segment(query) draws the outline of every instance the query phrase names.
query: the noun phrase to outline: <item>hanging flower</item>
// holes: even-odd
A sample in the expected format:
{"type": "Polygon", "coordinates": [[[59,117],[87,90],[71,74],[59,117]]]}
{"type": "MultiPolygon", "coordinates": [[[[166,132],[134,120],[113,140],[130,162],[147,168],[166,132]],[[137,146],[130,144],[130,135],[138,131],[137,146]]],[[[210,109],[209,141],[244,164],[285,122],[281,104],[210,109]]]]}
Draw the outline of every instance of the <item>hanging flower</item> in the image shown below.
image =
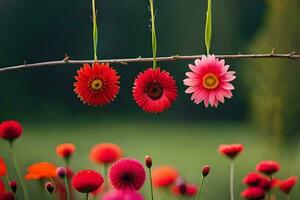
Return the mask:
{"type": "Polygon", "coordinates": [[[48,178],[52,178],[56,177],[56,171],[57,167],[54,164],[46,162],[38,162],[40,163],[36,163],[29,166],[27,170],[28,171],[26,175],[25,174],[25,179],[30,180],[35,180],[48,178]]]}
{"type": "Polygon", "coordinates": [[[75,145],[71,143],[62,143],[64,144],[60,144],[56,147],[56,151],[57,155],[63,158],[67,159],[74,153],[75,149],[75,145]]]}
{"type": "Polygon", "coordinates": [[[256,166],[256,170],[269,176],[280,170],[280,164],[278,162],[274,161],[262,161],[256,166]]]}
{"type": "Polygon", "coordinates": [[[298,177],[294,176],[292,177],[291,177],[285,180],[281,181],[281,183],[279,185],[280,190],[285,193],[287,194],[291,193],[290,192],[297,182],[298,177]]]}
{"type": "Polygon", "coordinates": [[[129,190],[139,190],[143,185],[145,181],[146,175],[143,165],[138,161],[134,159],[126,158],[120,160],[113,164],[110,170],[109,175],[111,182],[115,189],[120,190],[128,191],[129,190]]]}
{"type": "Polygon", "coordinates": [[[90,160],[96,163],[103,164],[107,164],[112,163],[116,161],[122,157],[123,151],[118,145],[110,143],[100,143],[102,144],[98,144],[93,147],[90,153],[90,160]]]}
{"type": "Polygon", "coordinates": [[[7,173],[7,168],[3,158],[1,156],[0,158],[0,177],[3,176],[5,176],[7,173]]]}
{"type": "Polygon", "coordinates": [[[23,130],[21,124],[19,122],[12,120],[8,121],[5,121],[0,124],[0,136],[1,138],[11,142],[18,138],[22,135],[23,130]]]}
{"type": "Polygon", "coordinates": [[[84,193],[89,193],[97,190],[103,184],[104,180],[101,174],[93,170],[84,170],[77,172],[74,176],[72,180],[72,184],[75,189],[79,192],[84,193]]]}
{"type": "Polygon", "coordinates": [[[264,199],[265,195],[265,191],[262,189],[258,187],[250,187],[246,189],[241,193],[241,195],[242,197],[247,200],[260,200],[264,199]]]}
{"type": "Polygon", "coordinates": [[[217,59],[214,55],[207,56],[203,55],[201,59],[195,59],[195,65],[189,65],[189,68],[193,71],[185,73],[187,77],[184,81],[184,85],[190,87],[184,92],[188,93],[192,93],[191,101],[192,99],[197,105],[203,101],[206,108],[209,104],[213,107],[217,107],[219,102],[225,103],[224,97],[229,98],[233,96],[231,91],[235,89],[231,83],[229,83],[237,77],[234,76],[235,72],[233,71],[228,71],[230,65],[225,65],[225,61],[217,59]]]}
{"type": "Polygon", "coordinates": [[[231,144],[227,145],[221,144],[223,145],[220,145],[218,150],[219,150],[220,153],[226,156],[231,159],[234,159],[237,155],[243,151],[243,145],[241,144],[231,144]]]}
{"type": "Polygon", "coordinates": [[[166,166],[161,166],[154,169],[152,173],[152,178],[154,186],[159,187],[166,187],[171,185],[175,182],[178,177],[178,171],[174,168],[172,166],[164,165],[166,166]]]}
{"type": "Polygon", "coordinates": [[[251,172],[245,176],[242,182],[247,185],[250,186],[258,186],[263,178],[262,175],[255,172],[251,172]]]}
{"type": "Polygon", "coordinates": [[[88,64],[84,64],[84,66],[80,68],[77,72],[78,75],[75,78],[77,82],[73,83],[75,88],[74,91],[83,102],[89,105],[96,106],[103,106],[113,101],[118,93],[120,88],[119,85],[119,77],[116,71],[107,64],[102,64],[97,63],[93,63],[92,67],[88,64]]]}
{"type": "Polygon", "coordinates": [[[172,104],[175,100],[177,96],[177,87],[175,81],[171,75],[167,71],[163,71],[159,68],[155,69],[149,68],[143,72],[139,74],[134,83],[133,90],[133,95],[134,99],[139,106],[146,112],[157,113],[162,112],[167,109],[171,107],[172,104]]]}
{"type": "Polygon", "coordinates": [[[103,195],[102,200],[144,200],[144,197],[139,193],[135,191],[112,191],[114,192],[110,192],[103,195]]]}

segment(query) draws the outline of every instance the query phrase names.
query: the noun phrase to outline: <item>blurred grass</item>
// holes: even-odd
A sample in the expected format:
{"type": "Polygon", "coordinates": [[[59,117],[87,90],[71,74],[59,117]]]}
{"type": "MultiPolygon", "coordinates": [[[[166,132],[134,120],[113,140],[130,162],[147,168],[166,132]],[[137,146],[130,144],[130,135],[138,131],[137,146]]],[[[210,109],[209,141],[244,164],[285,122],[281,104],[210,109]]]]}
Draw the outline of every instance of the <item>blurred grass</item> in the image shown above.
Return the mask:
{"type": "MultiPolygon", "coordinates": [[[[228,184],[229,161],[225,158],[219,155],[217,151],[218,145],[222,143],[243,143],[245,146],[245,150],[241,156],[236,160],[236,198],[240,200],[239,193],[243,190],[244,186],[240,183],[244,175],[248,172],[255,169],[255,165],[261,160],[266,159],[278,159],[282,164],[282,170],[278,175],[279,178],[285,178],[292,175],[300,175],[299,171],[300,163],[296,160],[299,150],[292,147],[273,147],[267,146],[269,138],[264,138],[252,127],[245,124],[214,122],[200,123],[190,122],[157,120],[153,119],[149,121],[144,120],[134,121],[129,119],[117,118],[114,120],[107,120],[104,118],[97,121],[80,121],[75,119],[46,124],[40,123],[34,125],[30,123],[24,123],[24,136],[16,142],[16,150],[19,163],[25,172],[25,167],[35,162],[42,161],[55,162],[58,166],[63,164],[62,160],[56,156],[55,151],[56,145],[64,142],[71,142],[75,144],[77,149],[72,159],[72,165],[74,170],[90,168],[102,170],[102,168],[90,162],[88,158],[88,154],[93,145],[104,142],[112,142],[121,146],[124,150],[126,156],[135,158],[143,161],[144,156],[148,154],[152,156],[154,161],[154,167],[163,164],[170,164],[175,166],[186,180],[193,183],[199,183],[201,176],[201,167],[205,164],[210,164],[213,170],[205,182],[202,198],[212,200],[229,199],[228,184]]],[[[40,199],[42,195],[41,190],[37,185],[37,181],[29,181],[27,184],[33,192],[30,193],[33,199],[40,199]]],[[[3,156],[10,167],[10,160],[8,157],[8,146],[4,141],[0,141],[0,156],[3,156]]],[[[293,192],[292,199],[296,199],[300,197],[298,185],[293,192]]],[[[159,200],[164,199],[160,192],[156,190],[156,195],[159,200]]],[[[148,184],[141,191],[148,196],[148,184]]],[[[9,167],[11,174],[13,170],[9,167]]]]}

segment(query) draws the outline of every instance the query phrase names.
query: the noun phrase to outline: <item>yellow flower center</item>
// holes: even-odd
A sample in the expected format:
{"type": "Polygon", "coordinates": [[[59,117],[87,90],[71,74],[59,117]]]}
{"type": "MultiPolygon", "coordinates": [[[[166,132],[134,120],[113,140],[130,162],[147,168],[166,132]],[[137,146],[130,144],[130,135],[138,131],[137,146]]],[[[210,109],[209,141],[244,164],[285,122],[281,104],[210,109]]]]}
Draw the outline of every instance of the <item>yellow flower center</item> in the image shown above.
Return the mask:
{"type": "Polygon", "coordinates": [[[95,79],[97,80],[93,80],[91,84],[92,89],[97,90],[101,89],[103,85],[102,81],[99,79],[95,79]]]}
{"type": "Polygon", "coordinates": [[[216,75],[212,73],[210,73],[206,74],[203,78],[203,87],[205,87],[207,89],[214,89],[219,85],[219,81],[216,75]]]}

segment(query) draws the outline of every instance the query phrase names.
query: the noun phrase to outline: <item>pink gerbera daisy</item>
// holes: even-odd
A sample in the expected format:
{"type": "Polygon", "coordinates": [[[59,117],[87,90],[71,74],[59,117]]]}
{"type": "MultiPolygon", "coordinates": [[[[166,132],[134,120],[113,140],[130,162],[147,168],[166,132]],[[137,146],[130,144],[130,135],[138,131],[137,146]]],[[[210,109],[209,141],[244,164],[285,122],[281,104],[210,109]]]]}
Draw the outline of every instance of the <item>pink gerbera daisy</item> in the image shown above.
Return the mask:
{"type": "Polygon", "coordinates": [[[191,101],[192,99],[197,105],[203,101],[205,106],[207,108],[209,104],[213,107],[217,107],[219,102],[224,103],[224,97],[229,98],[233,96],[231,91],[235,88],[233,86],[230,82],[236,78],[234,75],[236,73],[233,71],[228,71],[230,65],[225,65],[225,61],[217,59],[214,55],[207,56],[203,55],[201,59],[195,59],[195,65],[189,65],[189,68],[193,71],[185,73],[188,78],[184,79],[184,84],[190,87],[184,92],[188,93],[192,93],[191,101]]]}
{"type": "Polygon", "coordinates": [[[143,166],[140,162],[134,159],[126,158],[120,160],[113,164],[110,170],[109,177],[113,186],[118,190],[129,191],[135,190],[139,190],[143,185],[145,181],[146,174],[143,166]]]}
{"type": "Polygon", "coordinates": [[[149,68],[148,69],[138,75],[138,76],[135,80],[133,88],[133,97],[136,102],[143,110],[147,112],[156,113],[161,112],[171,107],[172,104],[175,100],[177,96],[177,89],[175,81],[169,73],[165,71],[161,71],[160,68],[155,69],[149,68]]]}

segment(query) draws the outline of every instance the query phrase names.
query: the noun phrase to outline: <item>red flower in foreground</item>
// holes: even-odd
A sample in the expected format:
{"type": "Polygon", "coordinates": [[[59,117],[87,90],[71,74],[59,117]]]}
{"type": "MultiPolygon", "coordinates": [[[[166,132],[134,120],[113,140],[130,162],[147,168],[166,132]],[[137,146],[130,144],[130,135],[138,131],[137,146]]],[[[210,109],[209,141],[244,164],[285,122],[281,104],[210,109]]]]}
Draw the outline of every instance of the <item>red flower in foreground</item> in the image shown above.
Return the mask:
{"type": "Polygon", "coordinates": [[[64,144],[59,144],[56,148],[56,152],[58,156],[68,159],[74,152],[75,150],[75,145],[71,143],[62,143],[64,144]]]}
{"type": "Polygon", "coordinates": [[[114,69],[109,66],[109,64],[105,64],[93,63],[92,67],[88,64],[86,64],[77,71],[78,76],[74,76],[77,82],[74,83],[74,91],[83,102],[93,106],[103,106],[113,101],[118,93],[120,88],[119,85],[119,77],[114,69]]]}
{"type": "Polygon", "coordinates": [[[12,121],[5,121],[0,124],[0,137],[11,142],[22,135],[22,131],[23,131],[22,127],[19,122],[11,120],[12,121]]]}
{"type": "Polygon", "coordinates": [[[260,172],[270,176],[271,175],[280,170],[280,164],[275,161],[262,161],[256,166],[256,170],[260,172]]]}
{"type": "Polygon", "coordinates": [[[171,166],[162,166],[154,169],[152,173],[152,178],[154,186],[159,187],[166,187],[171,185],[175,182],[178,177],[178,173],[176,169],[171,166]]]}
{"type": "Polygon", "coordinates": [[[298,177],[294,176],[292,177],[291,177],[285,180],[281,181],[281,183],[279,185],[280,190],[285,193],[287,194],[290,193],[291,190],[297,182],[298,177]]]}
{"type": "Polygon", "coordinates": [[[112,163],[121,158],[123,153],[122,149],[117,145],[116,144],[108,143],[101,143],[103,144],[98,144],[93,147],[90,153],[90,159],[94,162],[102,164],[107,164],[112,163]]]}
{"type": "Polygon", "coordinates": [[[38,162],[40,163],[36,163],[28,167],[28,172],[25,176],[25,179],[30,180],[34,180],[47,178],[51,178],[56,177],[56,168],[57,168],[54,164],[46,162],[38,162]]]}
{"type": "MultiPolygon", "coordinates": [[[[185,196],[193,197],[194,196],[197,194],[197,190],[198,190],[196,185],[192,184],[186,184],[186,191],[185,196]]],[[[172,188],[172,190],[173,194],[177,195],[181,195],[178,185],[174,185],[172,188]]]]}
{"type": "Polygon", "coordinates": [[[7,173],[7,168],[3,158],[1,156],[0,158],[0,177],[3,176],[5,176],[7,173]]]}
{"type": "Polygon", "coordinates": [[[233,71],[228,71],[230,65],[225,65],[225,61],[217,59],[214,55],[205,56],[203,55],[201,59],[195,59],[195,65],[189,65],[189,68],[193,71],[186,73],[187,78],[183,81],[185,85],[189,87],[185,92],[188,93],[192,93],[191,101],[192,99],[197,105],[203,101],[206,108],[209,104],[213,107],[217,107],[219,102],[224,103],[225,97],[230,98],[233,96],[231,91],[235,89],[231,83],[229,83],[237,77],[234,76],[235,72],[233,71]]]}
{"type": "Polygon", "coordinates": [[[145,181],[146,175],[143,165],[138,161],[134,159],[126,158],[120,160],[113,164],[111,168],[109,173],[109,177],[113,186],[118,190],[126,190],[124,191],[133,190],[139,190],[143,185],[145,181]]]}
{"type": "Polygon", "coordinates": [[[243,151],[243,145],[241,144],[233,144],[225,145],[223,144],[219,146],[219,152],[224,155],[225,155],[231,159],[234,159],[239,153],[243,151]]]}
{"type": "Polygon", "coordinates": [[[102,176],[102,175],[95,171],[91,170],[82,170],[75,174],[72,180],[72,184],[75,189],[79,192],[84,193],[89,193],[95,191],[103,184],[104,180],[102,176]]]}
{"type": "Polygon", "coordinates": [[[265,191],[262,189],[258,187],[250,187],[246,189],[241,193],[241,196],[247,200],[260,200],[264,199],[265,195],[265,191]]]}
{"type": "Polygon", "coordinates": [[[15,197],[13,193],[11,192],[2,192],[4,193],[0,193],[0,200],[15,200],[15,197]]]}
{"type": "Polygon", "coordinates": [[[258,186],[263,178],[262,175],[259,174],[255,172],[250,172],[252,173],[247,174],[244,178],[242,182],[247,185],[252,186],[258,186]]]}
{"type": "Polygon", "coordinates": [[[138,105],[146,112],[157,113],[162,112],[167,109],[171,107],[172,104],[175,100],[177,96],[177,89],[175,81],[169,73],[165,71],[161,71],[160,68],[156,69],[148,68],[143,72],[139,74],[134,83],[133,90],[133,95],[134,99],[138,105]]]}

